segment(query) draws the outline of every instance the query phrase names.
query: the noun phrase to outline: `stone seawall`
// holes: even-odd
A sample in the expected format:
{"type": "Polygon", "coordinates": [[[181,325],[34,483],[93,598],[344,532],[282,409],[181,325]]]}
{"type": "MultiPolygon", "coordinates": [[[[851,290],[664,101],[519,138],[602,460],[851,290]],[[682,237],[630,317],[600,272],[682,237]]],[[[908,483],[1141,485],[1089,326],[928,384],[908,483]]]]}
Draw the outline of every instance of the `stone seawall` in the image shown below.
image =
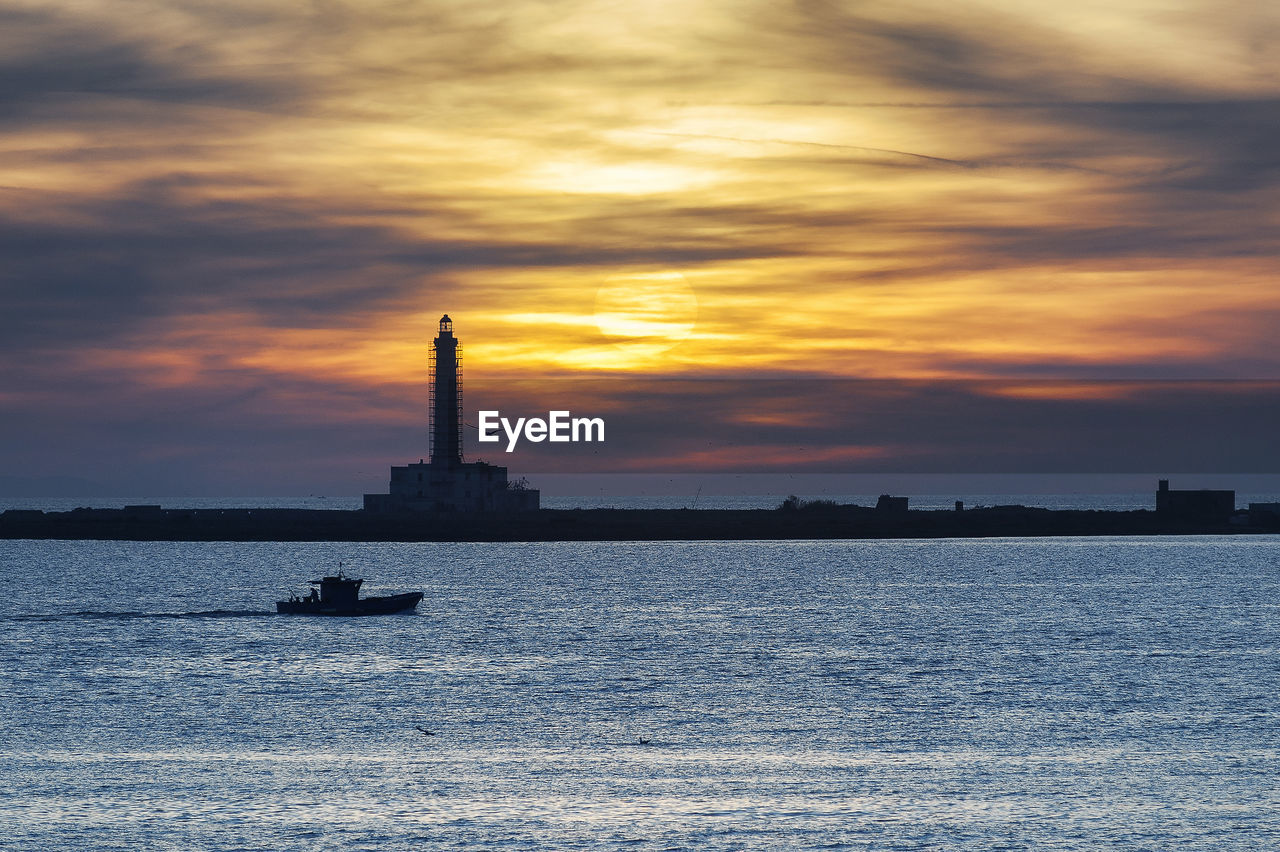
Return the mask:
{"type": "Polygon", "coordinates": [[[0,514],[0,539],[209,541],[570,541],[637,540],[762,540],[1032,536],[1091,536],[1280,533],[1280,521],[1225,523],[1169,518],[1150,511],[1093,511],[1051,510],[1019,506],[949,511],[885,512],[858,506],[837,506],[791,511],[772,510],[608,509],[543,510],[505,514],[385,514],[360,511],[277,509],[167,509],[151,506],[120,509],[78,509],[66,512],[8,511],[0,514]]]}

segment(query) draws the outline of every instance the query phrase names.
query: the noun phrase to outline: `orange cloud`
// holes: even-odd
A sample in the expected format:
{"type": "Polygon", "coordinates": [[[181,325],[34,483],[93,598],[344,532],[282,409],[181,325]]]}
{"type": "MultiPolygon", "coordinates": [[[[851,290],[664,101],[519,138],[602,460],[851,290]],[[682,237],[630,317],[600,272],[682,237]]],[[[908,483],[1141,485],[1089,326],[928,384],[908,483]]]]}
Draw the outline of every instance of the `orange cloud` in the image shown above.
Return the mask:
{"type": "Polygon", "coordinates": [[[623,470],[650,472],[669,470],[689,471],[744,470],[762,471],[771,469],[788,470],[804,469],[810,465],[836,464],[889,458],[894,452],[892,448],[883,446],[855,446],[799,448],[786,448],[765,444],[752,446],[738,446],[696,450],[653,458],[634,459],[621,466],[623,470]]]}

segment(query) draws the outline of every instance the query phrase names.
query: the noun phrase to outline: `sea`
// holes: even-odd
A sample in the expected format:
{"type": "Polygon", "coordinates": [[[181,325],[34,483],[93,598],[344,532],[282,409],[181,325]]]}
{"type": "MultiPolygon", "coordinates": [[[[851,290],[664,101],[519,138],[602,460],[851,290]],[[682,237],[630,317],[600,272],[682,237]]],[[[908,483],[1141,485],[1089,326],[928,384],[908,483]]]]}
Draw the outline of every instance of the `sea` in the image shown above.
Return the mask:
{"type": "Polygon", "coordinates": [[[1246,536],[768,542],[308,543],[0,541],[0,850],[340,850],[469,849],[786,850],[1273,850],[1280,844],[1280,536],[1246,536]],[[273,603],[337,567],[366,579],[365,594],[421,590],[426,596],[414,614],[343,620],[275,615],[273,603]]]}

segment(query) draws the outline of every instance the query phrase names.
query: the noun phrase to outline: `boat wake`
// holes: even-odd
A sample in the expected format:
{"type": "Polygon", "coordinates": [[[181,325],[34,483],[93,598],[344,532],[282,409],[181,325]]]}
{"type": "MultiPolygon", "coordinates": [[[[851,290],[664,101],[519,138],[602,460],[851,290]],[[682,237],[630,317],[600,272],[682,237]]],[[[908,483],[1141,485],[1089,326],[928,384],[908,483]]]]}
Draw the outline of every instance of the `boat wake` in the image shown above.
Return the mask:
{"type": "Polygon", "coordinates": [[[49,621],[69,619],[92,619],[115,620],[150,619],[205,619],[274,616],[274,612],[258,610],[221,610],[214,610],[178,613],[152,613],[132,611],[117,612],[83,611],[60,613],[11,615],[10,620],[21,621],[49,621]]]}

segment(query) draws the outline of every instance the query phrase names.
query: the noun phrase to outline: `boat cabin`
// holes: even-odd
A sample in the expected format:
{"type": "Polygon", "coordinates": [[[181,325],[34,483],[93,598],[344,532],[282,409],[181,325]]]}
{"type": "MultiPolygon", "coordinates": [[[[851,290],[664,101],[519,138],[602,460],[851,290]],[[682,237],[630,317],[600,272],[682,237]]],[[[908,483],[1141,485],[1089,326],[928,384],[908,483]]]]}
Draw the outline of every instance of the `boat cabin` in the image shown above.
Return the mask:
{"type": "MultiPolygon", "coordinates": [[[[328,576],[308,581],[312,585],[318,587],[320,604],[341,609],[355,607],[358,599],[359,590],[364,579],[346,577],[341,571],[335,576],[328,576]]],[[[311,592],[314,600],[315,591],[311,592]]]]}

